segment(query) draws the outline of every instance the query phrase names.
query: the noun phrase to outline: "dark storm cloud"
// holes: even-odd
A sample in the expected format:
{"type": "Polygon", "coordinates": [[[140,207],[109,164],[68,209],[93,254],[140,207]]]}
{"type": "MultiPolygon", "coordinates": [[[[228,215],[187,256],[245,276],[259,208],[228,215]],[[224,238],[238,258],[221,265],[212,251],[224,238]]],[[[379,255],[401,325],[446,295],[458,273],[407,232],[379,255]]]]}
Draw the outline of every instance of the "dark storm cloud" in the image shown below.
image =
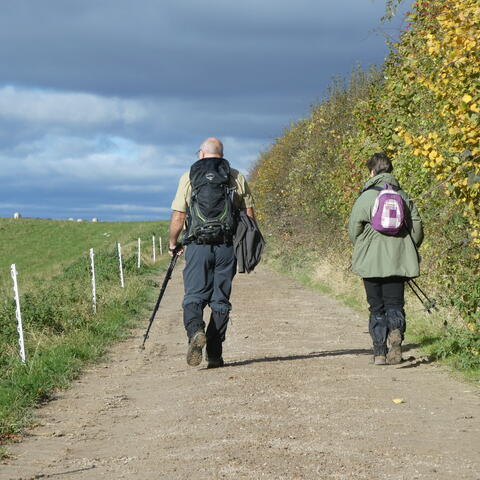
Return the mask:
{"type": "Polygon", "coordinates": [[[369,31],[376,27],[383,8],[382,2],[373,3],[368,0],[339,0],[335,2],[314,0],[286,1],[263,0],[259,2],[218,0],[205,2],[144,0],[140,2],[120,0],[51,0],[42,2],[15,0],[3,2],[0,23],[0,58],[0,78],[7,83],[126,96],[144,95],[177,96],[228,96],[250,92],[296,92],[299,86],[311,92],[318,92],[319,85],[325,84],[325,72],[342,72],[356,61],[376,62],[385,48],[381,40],[369,31]]]}
{"type": "MultiPolygon", "coordinates": [[[[100,217],[108,220],[166,218],[179,175],[190,165],[201,140],[215,134],[224,140],[226,155],[234,166],[246,172],[260,153],[289,123],[307,114],[310,105],[322,97],[333,76],[346,75],[357,65],[380,64],[388,50],[382,37],[374,31],[384,10],[384,1],[356,0],[319,1],[245,0],[162,1],[158,0],[3,0],[0,18],[0,175],[1,182],[0,217],[21,209],[26,216],[65,217],[100,217]]],[[[390,34],[399,34],[395,23],[388,27],[390,34]]]]}

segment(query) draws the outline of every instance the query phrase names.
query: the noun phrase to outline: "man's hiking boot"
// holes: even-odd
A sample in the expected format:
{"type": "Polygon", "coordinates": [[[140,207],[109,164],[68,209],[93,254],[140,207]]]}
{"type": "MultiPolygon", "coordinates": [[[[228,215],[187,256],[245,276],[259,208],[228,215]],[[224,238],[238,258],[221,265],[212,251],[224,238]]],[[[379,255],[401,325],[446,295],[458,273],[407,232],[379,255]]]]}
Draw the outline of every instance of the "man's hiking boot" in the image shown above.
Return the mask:
{"type": "Polygon", "coordinates": [[[396,329],[389,332],[388,341],[390,345],[386,358],[388,364],[393,365],[398,364],[402,362],[402,349],[401,351],[402,335],[400,329],[396,329]]]}
{"type": "Polygon", "coordinates": [[[201,363],[202,359],[202,350],[206,343],[206,337],[203,331],[199,330],[190,338],[187,353],[186,359],[189,366],[197,366],[201,363]]]}
{"type": "Polygon", "coordinates": [[[207,361],[208,361],[207,368],[210,369],[222,367],[224,366],[224,361],[222,357],[218,357],[220,358],[208,358],[207,361]]]}
{"type": "Polygon", "coordinates": [[[384,355],[375,355],[373,361],[374,365],[385,365],[387,364],[386,360],[386,356],[384,355]]]}

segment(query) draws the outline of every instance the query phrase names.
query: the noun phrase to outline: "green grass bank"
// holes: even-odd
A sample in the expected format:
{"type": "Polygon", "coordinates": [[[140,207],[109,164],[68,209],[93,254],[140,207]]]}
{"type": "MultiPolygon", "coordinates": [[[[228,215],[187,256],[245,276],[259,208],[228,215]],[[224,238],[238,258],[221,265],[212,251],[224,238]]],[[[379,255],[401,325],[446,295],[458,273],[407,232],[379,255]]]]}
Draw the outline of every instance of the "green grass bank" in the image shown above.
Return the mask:
{"type": "Polygon", "coordinates": [[[33,420],[33,408],[45,400],[58,388],[64,388],[75,378],[86,364],[99,358],[110,344],[124,337],[132,327],[146,320],[158,289],[158,282],[154,278],[168,263],[167,254],[160,258],[158,239],[161,235],[165,243],[168,222],[82,223],[34,219],[0,219],[1,244],[0,249],[0,439],[7,441],[13,435],[18,433],[33,420]],[[13,262],[17,266],[23,324],[25,336],[26,364],[20,362],[10,266],[13,262]],[[97,313],[93,314],[89,250],[95,248],[95,266],[97,282],[97,313]],[[125,288],[120,287],[116,241],[122,244],[125,281],[125,288]],[[137,238],[142,240],[141,268],[137,267],[137,238]],[[156,264],[152,259],[152,235],[156,235],[156,264]]]}

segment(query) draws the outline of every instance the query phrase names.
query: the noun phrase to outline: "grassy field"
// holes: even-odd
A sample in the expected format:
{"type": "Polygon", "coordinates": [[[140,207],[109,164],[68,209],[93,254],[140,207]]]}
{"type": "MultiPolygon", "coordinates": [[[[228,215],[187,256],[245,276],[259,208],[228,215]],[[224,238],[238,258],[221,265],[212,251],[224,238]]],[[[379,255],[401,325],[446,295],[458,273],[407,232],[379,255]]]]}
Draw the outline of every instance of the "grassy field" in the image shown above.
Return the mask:
{"type": "Polygon", "coordinates": [[[47,220],[37,219],[21,219],[17,220],[0,218],[0,236],[2,240],[0,246],[0,288],[7,282],[10,286],[10,264],[15,263],[20,274],[26,278],[26,285],[28,286],[27,276],[40,276],[47,279],[63,271],[65,267],[81,256],[87,254],[90,248],[105,250],[109,248],[113,248],[118,240],[128,252],[135,248],[138,236],[142,239],[142,247],[144,259],[151,255],[152,234],[163,235],[163,241],[166,242],[166,222],[106,222],[96,223],[47,220]]]}
{"type": "Polygon", "coordinates": [[[32,408],[49,397],[56,388],[65,387],[81,370],[85,363],[93,361],[103,354],[109,344],[123,337],[140,318],[144,320],[155,296],[158,285],[153,276],[169,262],[166,254],[153,265],[152,258],[152,233],[166,241],[168,222],[85,223],[34,219],[0,219],[1,244],[0,249],[0,439],[5,440],[22,430],[32,419],[32,408]],[[18,344],[10,267],[13,262],[17,266],[27,361],[25,365],[19,361],[18,344]],[[95,250],[95,265],[97,280],[97,315],[93,314],[91,300],[91,283],[88,252],[92,246],[95,250]],[[125,288],[120,287],[118,263],[116,252],[116,241],[121,241],[125,272],[125,288]],[[137,268],[137,240],[142,238],[142,267],[137,268]]]}

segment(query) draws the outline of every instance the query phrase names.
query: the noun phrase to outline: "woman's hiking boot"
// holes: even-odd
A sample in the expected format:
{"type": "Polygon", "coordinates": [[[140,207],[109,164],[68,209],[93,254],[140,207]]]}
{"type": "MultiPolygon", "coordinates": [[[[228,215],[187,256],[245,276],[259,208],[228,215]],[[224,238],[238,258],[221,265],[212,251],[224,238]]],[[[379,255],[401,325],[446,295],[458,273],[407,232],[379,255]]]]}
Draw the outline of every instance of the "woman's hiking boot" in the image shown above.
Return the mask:
{"type": "Polygon", "coordinates": [[[393,365],[398,364],[402,362],[402,354],[401,345],[403,340],[406,327],[405,313],[403,309],[388,309],[386,312],[386,317],[389,331],[388,338],[389,349],[387,355],[387,363],[393,365]]]}
{"type": "Polygon", "coordinates": [[[371,336],[373,344],[373,365],[386,365],[387,342],[387,327],[386,318],[383,313],[371,313],[369,319],[369,332],[371,336]]]}
{"type": "Polygon", "coordinates": [[[388,342],[390,346],[386,358],[388,364],[393,365],[398,364],[402,362],[402,351],[401,346],[403,338],[400,329],[396,329],[388,333],[388,342]]]}
{"type": "Polygon", "coordinates": [[[372,339],[373,345],[373,352],[374,356],[385,356],[387,352],[387,331],[388,333],[386,317],[384,313],[370,313],[369,322],[369,332],[372,339]]]}
{"type": "Polygon", "coordinates": [[[190,338],[188,346],[186,359],[189,366],[197,366],[201,364],[202,358],[202,350],[206,343],[206,337],[205,333],[201,330],[199,330],[190,338]]]}

